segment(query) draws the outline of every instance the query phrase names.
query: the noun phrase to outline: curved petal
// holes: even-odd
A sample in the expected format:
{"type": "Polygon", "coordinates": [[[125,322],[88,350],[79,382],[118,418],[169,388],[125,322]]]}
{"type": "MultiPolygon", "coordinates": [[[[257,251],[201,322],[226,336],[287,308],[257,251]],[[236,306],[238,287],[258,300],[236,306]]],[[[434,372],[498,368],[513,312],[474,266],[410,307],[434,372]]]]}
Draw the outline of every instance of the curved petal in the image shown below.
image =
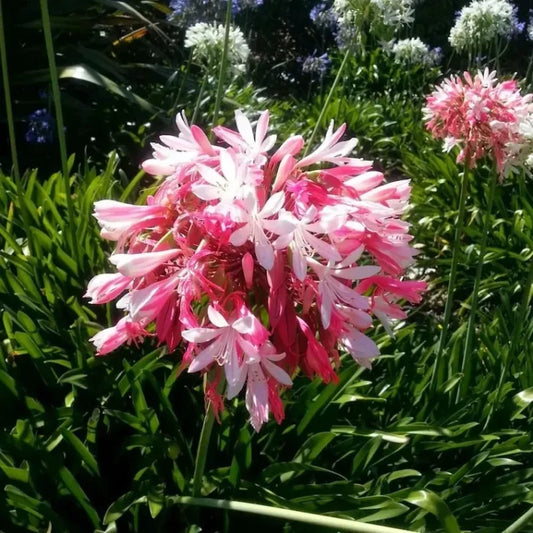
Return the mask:
{"type": "Polygon", "coordinates": [[[220,336],[221,332],[217,329],[211,328],[195,328],[191,329],[182,331],[182,336],[186,341],[194,343],[202,343],[207,342],[219,336],[220,336]]]}

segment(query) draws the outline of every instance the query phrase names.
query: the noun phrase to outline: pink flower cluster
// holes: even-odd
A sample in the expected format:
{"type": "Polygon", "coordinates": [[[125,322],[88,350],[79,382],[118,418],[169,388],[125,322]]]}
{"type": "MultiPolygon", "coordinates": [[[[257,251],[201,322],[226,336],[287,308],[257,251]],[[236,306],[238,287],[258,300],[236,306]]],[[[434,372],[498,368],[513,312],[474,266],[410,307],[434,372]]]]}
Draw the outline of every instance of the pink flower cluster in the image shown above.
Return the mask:
{"type": "Polygon", "coordinates": [[[511,147],[522,144],[520,125],[530,114],[532,95],[522,96],[515,81],[511,80],[498,83],[496,79],[496,72],[491,72],[487,69],[483,72],[479,72],[473,77],[466,71],[463,78],[453,77],[446,79],[428,98],[424,111],[427,127],[436,138],[444,138],[446,151],[458,146],[462,149],[458,157],[458,162],[464,161],[472,169],[478,159],[487,156],[493,159],[500,174],[504,173],[506,163],[510,156],[511,147]]]}
{"type": "Polygon", "coordinates": [[[291,377],[299,367],[310,377],[318,376],[325,382],[336,381],[340,350],[348,351],[357,362],[367,367],[378,352],[376,344],[365,334],[376,316],[388,329],[390,320],[406,318],[397,300],[419,303],[425,282],[400,279],[416,252],[409,245],[408,224],[399,218],[407,206],[411,188],[406,180],[382,185],[384,175],[371,169],[371,162],[349,157],[357,140],[340,141],[346,127],[329,128],[322,144],[313,152],[298,159],[304,144],[302,136],[292,136],[270,155],[277,138],[268,134],[269,112],[260,114],[255,131],[246,116],[236,111],[237,131],[218,126],[213,130],[220,142],[213,145],[199,126],[189,126],[184,116],[177,116],[179,136],[161,136],[161,144],[154,144],[154,157],[142,165],[151,174],[168,176],[146,205],[130,205],[110,200],[96,202],[95,213],[103,237],[118,243],[110,260],[118,272],[98,275],[90,281],[86,295],[92,303],[103,304],[123,294],[115,305],[125,313],[115,326],[96,333],[92,340],[101,356],[123,345],[153,335],[172,352],[186,340],[183,361],[189,372],[207,372],[207,396],[216,413],[224,407],[219,385],[224,383],[228,399],[236,396],[246,384],[246,403],[254,429],[259,430],[271,411],[279,423],[284,417],[279,391],[291,385],[291,377]]]}

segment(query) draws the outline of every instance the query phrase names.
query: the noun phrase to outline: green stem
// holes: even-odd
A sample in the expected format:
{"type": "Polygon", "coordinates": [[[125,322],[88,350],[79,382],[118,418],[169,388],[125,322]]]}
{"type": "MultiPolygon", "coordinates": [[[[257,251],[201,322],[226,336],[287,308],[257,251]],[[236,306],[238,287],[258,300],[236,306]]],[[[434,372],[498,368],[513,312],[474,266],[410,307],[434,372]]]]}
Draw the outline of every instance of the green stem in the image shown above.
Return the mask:
{"type": "Polygon", "coordinates": [[[72,197],[70,191],[70,181],[65,133],[58,74],[55,58],[50,19],[47,0],[40,0],[42,18],[43,30],[49,66],[49,70],[56,117],[58,139],[59,143],[61,163],[67,204],[68,218],[68,226],[70,226],[71,243],[71,248],[77,262],[79,262],[74,208],[72,197]]]}
{"type": "Polygon", "coordinates": [[[221,62],[220,65],[217,90],[213,115],[213,120],[212,125],[213,127],[217,126],[217,122],[221,104],[224,85],[224,81],[227,68],[229,42],[229,38],[231,19],[231,14],[232,2],[228,1],[227,4],[225,20],[225,32],[224,43],[221,62]]]}
{"type": "Polygon", "coordinates": [[[18,161],[12,106],[7,59],[6,42],[4,28],[4,21],[1,0],[0,1],[0,53],[2,68],[2,74],[6,111],[11,152],[14,178],[16,183],[18,184],[20,180],[20,171],[18,161]]]}
{"type": "Polygon", "coordinates": [[[207,81],[208,75],[208,71],[206,70],[199,90],[193,113],[191,120],[191,123],[195,123],[199,110],[201,104],[201,100],[203,97],[203,95],[207,81]]]}
{"type": "MultiPolygon", "coordinates": [[[[215,419],[215,414],[210,402],[208,402],[206,406],[206,412],[201,431],[196,455],[193,479],[192,495],[196,497],[201,495],[202,481],[205,469],[209,445],[212,431],[215,419]]],[[[221,378],[217,387],[217,391],[219,394],[223,391],[224,383],[223,379],[221,378]]],[[[207,380],[207,374],[204,378],[204,389],[205,391],[207,380]]]]}
{"type": "Polygon", "coordinates": [[[528,276],[524,288],[521,303],[518,312],[517,318],[514,322],[513,330],[509,348],[503,369],[501,373],[495,398],[484,426],[484,429],[488,427],[491,418],[499,402],[504,381],[508,373],[518,347],[520,336],[530,297],[531,287],[533,283],[533,257],[529,261],[530,267],[528,276]]]}
{"type": "Polygon", "coordinates": [[[442,356],[446,343],[453,302],[453,295],[455,287],[459,254],[460,239],[463,228],[463,222],[466,205],[469,172],[468,171],[468,161],[465,162],[459,201],[459,208],[456,223],[456,228],[452,254],[452,260],[446,301],[444,315],[444,320],[436,356],[433,367],[430,385],[431,392],[435,391],[437,384],[442,382],[442,366],[441,362],[442,356]]]}
{"type": "Polygon", "coordinates": [[[334,92],[340,80],[341,76],[349,57],[352,53],[352,48],[348,47],[346,51],[342,62],[322,108],[305,150],[304,157],[312,146],[315,137],[320,126],[326,111],[328,107],[334,92]]]}
{"type": "Polygon", "coordinates": [[[512,524],[502,532],[505,533],[516,533],[520,531],[529,524],[533,521],[533,505],[531,508],[512,524]]]}
{"type": "Polygon", "coordinates": [[[250,503],[246,502],[194,497],[173,496],[168,499],[171,503],[212,508],[257,514],[263,516],[280,519],[286,521],[295,521],[310,524],[314,526],[334,529],[344,531],[363,533],[411,533],[407,530],[393,528],[322,515],[269,506],[250,503]]]}
{"type": "Polygon", "coordinates": [[[471,352],[474,335],[476,316],[479,298],[479,289],[483,267],[483,264],[486,251],[487,237],[490,229],[491,215],[494,198],[498,178],[498,174],[494,168],[492,175],[488,196],[487,205],[483,227],[480,249],[473,290],[469,320],[468,321],[466,337],[461,366],[461,371],[463,374],[463,378],[457,392],[456,403],[464,396],[468,390],[473,370],[473,358],[471,352]]]}
{"type": "Polygon", "coordinates": [[[180,86],[173,105],[171,112],[171,116],[172,120],[175,120],[176,111],[186,82],[188,79],[192,62],[192,52],[191,50],[187,63],[185,72],[181,81],[180,86]]]}

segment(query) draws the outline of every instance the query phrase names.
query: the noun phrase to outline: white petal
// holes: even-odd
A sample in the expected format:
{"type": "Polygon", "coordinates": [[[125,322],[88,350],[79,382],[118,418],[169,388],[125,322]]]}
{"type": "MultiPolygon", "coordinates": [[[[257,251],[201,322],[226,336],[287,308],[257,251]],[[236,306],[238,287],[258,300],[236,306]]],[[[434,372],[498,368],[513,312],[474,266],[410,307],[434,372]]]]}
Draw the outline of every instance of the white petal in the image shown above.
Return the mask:
{"type": "Polygon", "coordinates": [[[287,386],[292,386],[292,381],[289,375],[282,369],[268,360],[263,360],[262,363],[265,368],[271,375],[273,377],[280,383],[287,386]]]}
{"type": "Polygon", "coordinates": [[[250,123],[248,119],[240,110],[236,110],[235,113],[236,124],[239,132],[244,140],[251,146],[255,144],[255,141],[252,128],[250,123]]]}
{"type": "Polygon", "coordinates": [[[191,329],[182,331],[181,335],[186,341],[196,343],[201,343],[209,341],[215,338],[222,333],[217,329],[211,328],[193,328],[191,329]]]}
{"type": "Polygon", "coordinates": [[[292,264],[293,270],[296,276],[300,281],[304,280],[307,274],[307,265],[305,257],[300,250],[296,250],[296,246],[291,246],[292,254],[292,264]]]}
{"type": "Polygon", "coordinates": [[[265,204],[260,213],[262,218],[267,218],[277,213],[283,206],[285,201],[285,195],[281,190],[280,192],[273,194],[268,200],[265,204]]]}
{"type": "Polygon", "coordinates": [[[209,345],[203,350],[195,356],[188,368],[188,373],[196,372],[203,369],[215,361],[219,351],[221,350],[221,346],[219,342],[215,341],[209,345]]]}
{"type": "Polygon", "coordinates": [[[199,198],[203,200],[208,201],[220,199],[221,195],[221,189],[212,185],[204,184],[200,184],[194,183],[191,188],[193,193],[199,198]]]}
{"type": "Polygon", "coordinates": [[[219,328],[224,328],[229,326],[227,321],[220,312],[219,312],[211,306],[209,306],[207,312],[210,322],[215,326],[219,328]]]}
{"type": "Polygon", "coordinates": [[[274,251],[272,245],[268,242],[261,243],[256,241],[255,248],[255,253],[257,260],[261,266],[267,270],[272,270],[274,263],[274,251]]]}
{"type": "Polygon", "coordinates": [[[251,224],[247,223],[242,227],[233,232],[230,237],[229,242],[234,246],[241,246],[249,239],[251,232],[251,224]]]}
{"type": "Polygon", "coordinates": [[[380,266],[368,265],[356,267],[343,269],[336,269],[332,272],[334,276],[344,279],[351,280],[358,280],[367,278],[375,275],[379,273],[381,269],[380,266]]]}
{"type": "Polygon", "coordinates": [[[228,182],[234,182],[237,178],[237,171],[235,161],[232,156],[231,153],[226,150],[223,150],[220,155],[220,159],[221,169],[222,173],[228,182]]]}
{"type": "Polygon", "coordinates": [[[240,318],[236,320],[232,323],[231,327],[237,331],[242,334],[251,334],[254,332],[256,321],[254,317],[250,315],[245,316],[240,318]]]}
{"type": "Polygon", "coordinates": [[[305,232],[305,237],[313,249],[322,257],[330,261],[339,261],[343,258],[334,246],[319,239],[310,233],[305,232]]]}

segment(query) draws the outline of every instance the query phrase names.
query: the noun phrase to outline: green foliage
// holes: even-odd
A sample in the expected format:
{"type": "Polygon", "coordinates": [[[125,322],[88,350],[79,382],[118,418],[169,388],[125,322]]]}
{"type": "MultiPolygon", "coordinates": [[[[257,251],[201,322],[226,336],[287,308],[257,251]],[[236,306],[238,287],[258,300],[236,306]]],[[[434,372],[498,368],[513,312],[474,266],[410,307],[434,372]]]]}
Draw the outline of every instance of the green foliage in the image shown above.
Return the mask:
{"type": "MultiPolygon", "coordinates": [[[[451,157],[436,154],[430,144],[420,157],[405,153],[405,166],[415,175],[413,219],[418,242],[424,244],[419,270],[435,280],[425,303],[392,338],[377,330],[375,337],[383,353],[371,372],[364,372],[349,358],[343,358],[339,384],[326,386],[299,378],[286,394],[287,417],[281,427],[272,422],[258,435],[253,435],[240,402],[235,399],[214,429],[202,490],[204,495],[248,501],[421,531],[478,531],[500,531],[526,509],[532,485],[530,420],[531,398],[527,347],[532,345],[532,322],[524,316],[521,346],[496,398],[499,377],[505,363],[514,324],[528,263],[532,220],[531,199],[521,178],[504,185],[498,192],[495,232],[490,237],[481,313],[483,323],[473,356],[478,363],[474,383],[466,398],[455,405],[460,347],[464,334],[461,316],[467,309],[476,249],[470,251],[462,263],[457,322],[448,356],[448,376],[432,398],[427,388],[443,295],[440,279],[445,278],[450,256],[445,247],[452,232],[458,173],[451,157]]],[[[113,177],[118,161],[112,153],[107,170],[100,175],[86,164],[72,175],[76,219],[69,221],[60,173],[41,181],[36,171],[26,174],[21,196],[9,176],[1,175],[0,201],[5,218],[1,231],[4,241],[1,269],[3,359],[0,368],[0,395],[7,408],[1,417],[0,472],[5,489],[0,495],[1,521],[15,531],[42,531],[50,522],[54,531],[167,528],[199,523],[208,528],[224,521],[220,510],[198,513],[174,503],[171,495],[190,494],[195,449],[204,409],[199,381],[183,374],[177,382],[178,358],[152,346],[126,348],[116,355],[95,359],[87,338],[114,317],[110,308],[102,317],[81,300],[87,278],[106,269],[104,248],[89,212],[95,199],[120,195],[122,187],[113,177]],[[65,233],[72,223],[77,228],[78,264],[65,233]]],[[[467,241],[474,243],[481,224],[477,211],[484,189],[481,181],[472,184],[467,241]]],[[[224,518],[231,530],[253,523],[246,515],[228,515],[224,518]]],[[[263,528],[279,527],[279,522],[265,518],[263,528]]],[[[305,527],[291,522],[286,531],[303,531],[305,527]]]]}
{"type": "MultiPolygon", "coordinates": [[[[286,418],[281,426],[271,421],[257,436],[250,427],[242,401],[233,399],[215,427],[205,456],[206,470],[201,480],[201,494],[213,498],[245,501],[418,531],[499,533],[526,513],[532,504],[533,316],[531,306],[533,199],[531,186],[521,174],[498,186],[484,267],[472,360],[471,386],[463,396],[457,393],[463,378],[460,368],[491,168],[479,167],[471,177],[450,340],[445,350],[445,375],[432,393],[428,386],[442,319],[458,200],[461,168],[423,130],[421,111],[422,95],[435,74],[403,71],[379,51],[352,60],[324,115],[324,121],[347,122],[349,133],[360,138],[359,155],[374,159],[390,179],[408,176],[413,182],[413,206],[408,215],[420,254],[412,275],[430,282],[422,305],[411,311],[409,319],[396,327],[393,339],[378,326],[372,336],[383,352],[371,371],[362,370],[349,356],[343,356],[339,384],[325,384],[296,377],[293,388],[285,392],[286,418]]],[[[195,458],[204,412],[203,388],[197,377],[182,373],[179,354],[168,354],[154,343],[127,347],[103,358],[96,358],[88,338],[117,320],[113,307],[96,310],[82,299],[88,278],[108,269],[106,247],[90,214],[95,200],[111,197],[132,202],[149,194],[152,183],[140,172],[129,182],[114,151],[101,172],[85,161],[78,167],[69,159],[69,193],[60,172],[47,177],[35,170],[27,172],[19,185],[10,175],[0,174],[0,342],[0,400],[4,407],[0,420],[0,527],[10,532],[70,531],[238,531],[250,526],[259,531],[310,531],[322,529],[266,517],[256,518],[218,509],[198,510],[181,504],[180,497],[192,494],[195,458]],[[71,194],[73,213],[67,209],[67,194],[71,194]]],[[[202,82],[192,68],[182,64],[166,86],[153,82],[152,92],[125,91],[112,67],[100,57],[100,71],[86,61],[83,68],[63,71],[63,77],[98,86],[138,107],[134,122],[141,125],[153,104],[169,110],[184,102],[199,123],[208,124],[213,116],[216,80],[207,75],[202,91],[194,91],[202,82]],[[168,90],[158,105],[153,95],[168,90]]],[[[227,85],[220,121],[228,123],[235,107],[250,112],[270,107],[279,138],[292,133],[309,134],[314,128],[325,98],[324,91],[306,99],[274,99],[239,79],[227,85]]],[[[122,2],[98,2],[98,9],[112,8],[115,15],[128,7],[122,2]]],[[[142,145],[149,130],[127,131],[135,145],[142,145]]],[[[54,18],[53,25],[71,28],[77,19],[54,18]]]]}

